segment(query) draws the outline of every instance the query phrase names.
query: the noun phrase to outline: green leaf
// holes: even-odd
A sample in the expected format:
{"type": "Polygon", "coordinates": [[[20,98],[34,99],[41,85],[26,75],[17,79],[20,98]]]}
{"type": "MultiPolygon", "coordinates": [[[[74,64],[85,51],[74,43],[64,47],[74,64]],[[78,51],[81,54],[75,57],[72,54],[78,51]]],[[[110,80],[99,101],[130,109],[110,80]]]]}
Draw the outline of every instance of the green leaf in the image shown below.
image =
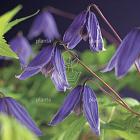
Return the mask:
{"type": "Polygon", "coordinates": [[[0,114],[0,125],[1,127],[0,140],[22,140],[20,139],[27,140],[38,140],[38,138],[29,130],[24,126],[19,123],[19,122],[14,119],[9,117],[6,115],[0,114]]]}
{"type": "Polygon", "coordinates": [[[37,12],[29,16],[24,17],[19,19],[17,19],[13,21],[9,22],[6,28],[5,33],[7,32],[13,27],[19,23],[32,17],[39,13],[39,9],[37,12]]]}
{"type": "Polygon", "coordinates": [[[140,105],[139,102],[140,101],[135,100],[137,99],[129,98],[125,98],[124,101],[130,106],[135,106],[140,105]]]}
{"type": "Polygon", "coordinates": [[[1,16],[0,17],[0,28],[1,26],[0,31],[0,36],[4,35],[8,22],[10,22],[11,19],[21,10],[22,6],[20,5],[17,6],[13,9],[7,12],[1,16]]]}
{"type": "MultiPolygon", "coordinates": [[[[125,119],[124,123],[127,131],[130,132],[137,132],[137,129],[135,129],[137,124],[139,124],[139,117],[133,116],[129,116],[125,119]]],[[[138,132],[139,132],[139,131],[138,130],[138,132]]]]}
{"type": "Polygon", "coordinates": [[[139,117],[131,115],[130,115],[127,117],[126,118],[124,117],[126,116],[122,117],[126,119],[122,119],[114,118],[115,119],[110,122],[108,123],[101,124],[101,128],[104,129],[116,130],[123,131],[127,131],[129,133],[139,133],[139,117]]]}
{"type": "Polygon", "coordinates": [[[129,133],[126,131],[113,131],[122,138],[124,138],[126,140],[139,140],[140,136],[139,134],[135,134],[129,133]]]}
{"type": "Polygon", "coordinates": [[[5,56],[13,58],[18,58],[16,54],[13,52],[4,38],[3,35],[7,32],[13,27],[19,23],[25,20],[30,18],[38,13],[40,11],[38,11],[35,13],[29,16],[24,17],[19,19],[17,19],[13,21],[9,22],[13,17],[21,8],[21,6],[18,6],[11,11],[7,13],[0,17],[0,27],[1,25],[0,34],[0,54],[1,56],[5,56]]]}
{"type": "Polygon", "coordinates": [[[1,56],[5,56],[18,59],[17,55],[12,51],[4,38],[0,38],[0,54],[1,56]]]}
{"type": "Polygon", "coordinates": [[[112,129],[116,130],[120,130],[125,131],[125,127],[120,123],[117,121],[111,121],[111,122],[103,124],[101,126],[102,129],[109,129],[114,130],[112,129]]]}
{"type": "Polygon", "coordinates": [[[64,140],[64,137],[65,133],[61,133],[63,134],[59,134],[59,137],[55,137],[57,138],[54,140],[64,140]]]}
{"type": "Polygon", "coordinates": [[[108,46],[108,48],[106,50],[106,51],[101,52],[97,54],[98,60],[99,63],[102,64],[106,64],[106,62],[108,62],[115,51],[115,47],[112,45],[108,46]]]}
{"type": "Polygon", "coordinates": [[[79,118],[70,125],[66,131],[64,136],[63,140],[67,140],[65,139],[70,140],[77,140],[78,137],[82,129],[85,124],[86,123],[84,118],[82,117],[80,118],[79,118]]]}

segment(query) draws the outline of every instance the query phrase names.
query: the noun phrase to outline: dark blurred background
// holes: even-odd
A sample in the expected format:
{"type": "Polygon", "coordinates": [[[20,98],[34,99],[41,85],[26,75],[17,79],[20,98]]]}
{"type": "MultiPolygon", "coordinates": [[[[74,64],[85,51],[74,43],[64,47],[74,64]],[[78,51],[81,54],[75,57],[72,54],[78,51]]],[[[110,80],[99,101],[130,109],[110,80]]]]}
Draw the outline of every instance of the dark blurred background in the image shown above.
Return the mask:
{"type": "MultiPolygon", "coordinates": [[[[119,33],[122,38],[130,31],[133,27],[140,26],[140,1],[138,0],[1,0],[0,3],[0,14],[2,14],[8,10],[12,9],[14,7],[19,4],[23,4],[23,8],[20,12],[16,17],[21,17],[29,15],[35,12],[39,9],[41,9],[40,10],[49,5],[74,14],[78,14],[79,12],[87,7],[89,3],[94,3],[98,5],[106,17],[119,33]]],[[[8,39],[13,37],[13,35],[15,35],[18,30],[21,30],[26,34],[31,25],[32,21],[32,19],[30,19],[26,21],[15,27],[10,31],[6,37],[8,38],[8,39]]],[[[59,30],[63,33],[70,23],[72,21],[61,17],[55,16],[59,29],[59,30]]],[[[100,21],[100,24],[102,24],[102,21],[100,21]]]]}

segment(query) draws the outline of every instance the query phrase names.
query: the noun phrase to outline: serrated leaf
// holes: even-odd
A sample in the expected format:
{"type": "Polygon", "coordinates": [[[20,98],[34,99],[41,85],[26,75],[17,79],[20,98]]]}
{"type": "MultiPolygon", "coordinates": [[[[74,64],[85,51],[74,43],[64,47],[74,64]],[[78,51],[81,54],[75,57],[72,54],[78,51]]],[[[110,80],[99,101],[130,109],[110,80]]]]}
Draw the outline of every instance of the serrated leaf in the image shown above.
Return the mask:
{"type": "Polygon", "coordinates": [[[1,16],[0,17],[0,28],[1,26],[0,31],[0,36],[3,36],[5,32],[7,24],[8,24],[8,21],[9,23],[11,19],[21,10],[22,6],[20,5],[17,6],[13,9],[7,12],[1,16]]]}
{"type": "Polygon", "coordinates": [[[71,124],[66,131],[64,136],[63,140],[67,140],[65,139],[70,140],[77,140],[78,137],[82,129],[86,122],[84,118],[82,117],[78,119],[71,124]]]}
{"type": "Polygon", "coordinates": [[[23,6],[19,5],[17,6],[13,9],[7,12],[1,16],[0,17],[0,22],[5,22],[5,23],[10,21],[21,9],[22,7],[23,6]]]}
{"type": "Polygon", "coordinates": [[[18,58],[16,54],[13,52],[4,38],[3,35],[7,32],[13,27],[19,23],[25,20],[30,18],[38,13],[40,11],[38,11],[35,13],[29,16],[14,20],[14,21],[9,22],[12,17],[21,9],[21,6],[17,6],[13,11],[10,12],[12,13],[9,12],[3,16],[1,17],[0,22],[3,18],[4,20],[1,25],[1,22],[0,24],[2,28],[2,30],[0,30],[0,54],[1,56],[5,56],[13,58],[18,58]]]}
{"type": "Polygon", "coordinates": [[[4,38],[0,38],[0,54],[1,56],[5,56],[18,59],[17,55],[11,50],[10,46],[9,46],[4,38]]]}
{"type": "Polygon", "coordinates": [[[19,19],[17,19],[13,21],[9,22],[6,28],[5,33],[7,32],[13,27],[19,23],[32,17],[36,15],[37,13],[38,15],[39,9],[37,12],[29,16],[24,17],[19,19]]]}

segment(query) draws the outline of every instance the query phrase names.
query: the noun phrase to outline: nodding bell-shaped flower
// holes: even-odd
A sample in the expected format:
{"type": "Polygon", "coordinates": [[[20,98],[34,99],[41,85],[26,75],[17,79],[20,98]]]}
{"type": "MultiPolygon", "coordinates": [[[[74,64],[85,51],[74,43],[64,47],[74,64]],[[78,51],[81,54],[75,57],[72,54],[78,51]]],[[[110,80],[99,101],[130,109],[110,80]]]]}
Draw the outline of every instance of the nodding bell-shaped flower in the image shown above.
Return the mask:
{"type": "Polygon", "coordinates": [[[35,123],[30,116],[24,107],[20,105],[17,101],[10,97],[1,97],[0,100],[0,113],[3,113],[12,117],[19,121],[19,122],[29,129],[38,136],[41,136],[42,134],[41,130],[37,127],[35,123]]]}
{"type": "Polygon", "coordinates": [[[34,21],[32,26],[29,32],[28,37],[30,39],[34,39],[32,38],[39,36],[42,32],[48,40],[52,41],[52,40],[60,38],[60,35],[58,31],[56,23],[52,15],[47,10],[43,10],[36,18],[34,21]]]}
{"type": "Polygon", "coordinates": [[[84,115],[86,118],[91,128],[96,135],[100,135],[100,126],[98,110],[98,105],[96,96],[94,92],[91,88],[87,86],[83,86],[79,85],[80,86],[75,87],[68,95],[65,100],[63,104],[56,114],[52,120],[49,124],[50,125],[55,125],[61,122],[73,111],[77,114],[79,115],[82,111],[83,110],[84,115]]]}
{"type": "Polygon", "coordinates": [[[133,63],[134,64],[135,63],[140,72],[140,28],[135,28],[131,30],[126,36],[123,40],[122,42],[113,56],[109,62],[106,67],[102,72],[104,72],[111,71],[114,67],[115,69],[115,75],[120,78],[126,75],[133,63]]]}
{"type": "Polygon", "coordinates": [[[17,36],[10,41],[10,46],[12,50],[16,53],[19,58],[21,67],[23,68],[27,66],[28,63],[30,58],[33,54],[31,46],[28,41],[22,34],[23,33],[18,33],[17,36]]]}
{"type": "Polygon", "coordinates": [[[54,46],[49,45],[41,50],[39,54],[34,58],[19,76],[15,76],[21,80],[23,80],[32,76],[40,72],[46,76],[50,75],[53,82],[58,91],[65,91],[69,86],[66,75],[66,73],[64,61],[61,54],[61,50],[54,46]]]}
{"type": "Polygon", "coordinates": [[[73,49],[83,38],[84,41],[89,40],[89,45],[91,50],[94,51],[98,52],[104,50],[103,43],[103,41],[100,27],[97,19],[94,13],[90,9],[83,11],[79,14],[79,15],[75,17],[74,21],[72,23],[66,31],[63,38],[64,44],[65,42],[69,49],[73,49]]]}

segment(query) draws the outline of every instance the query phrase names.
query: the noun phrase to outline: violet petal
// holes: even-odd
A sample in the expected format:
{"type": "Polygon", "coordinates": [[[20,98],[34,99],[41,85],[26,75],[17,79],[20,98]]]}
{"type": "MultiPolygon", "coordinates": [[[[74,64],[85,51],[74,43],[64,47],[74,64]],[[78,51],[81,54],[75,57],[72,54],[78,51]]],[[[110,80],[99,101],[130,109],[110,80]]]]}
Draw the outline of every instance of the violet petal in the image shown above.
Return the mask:
{"type": "Polygon", "coordinates": [[[140,71],[140,57],[138,57],[135,62],[136,65],[139,71],[140,71]]]}
{"type": "Polygon", "coordinates": [[[64,43],[66,43],[69,49],[73,49],[82,39],[82,37],[81,32],[84,25],[86,21],[87,12],[85,11],[82,12],[77,16],[76,17],[72,23],[66,31],[63,38],[64,43]]]}
{"type": "Polygon", "coordinates": [[[121,77],[125,75],[126,75],[126,74],[132,65],[138,57],[140,53],[140,44],[139,46],[140,38],[140,29],[136,28],[129,32],[129,33],[124,39],[120,45],[121,49],[122,48],[119,54],[118,53],[118,58],[115,71],[116,72],[116,76],[121,77]]]}
{"type": "Polygon", "coordinates": [[[35,37],[39,36],[43,30],[43,15],[41,14],[39,14],[35,19],[29,32],[28,37],[29,39],[33,39],[35,37]]]}
{"type": "Polygon", "coordinates": [[[56,76],[56,73],[58,73],[58,77],[57,75],[58,78],[55,79],[60,79],[59,83],[60,82],[62,82],[62,84],[60,83],[62,86],[63,84],[65,88],[68,88],[69,86],[67,79],[66,74],[65,64],[63,58],[61,54],[61,50],[56,47],[55,50],[54,57],[53,61],[54,59],[53,63],[55,68],[56,71],[58,71],[56,72],[51,76],[55,78],[54,76],[56,76]]]}
{"type": "Polygon", "coordinates": [[[20,34],[18,35],[10,41],[10,46],[13,51],[18,55],[20,62],[20,63],[23,69],[26,65],[27,67],[27,65],[29,61],[29,59],[33,53],[31,47],[31,46],[28,41],[23,35],[20,34]]]}
{"type": "Polygon", "coordinates": [[[89,40],[90,48],[92,51],[96,51],[98,52],[104,50],[103,41],[103,40],[100,27],[98,21],[98,20],[93,12],[89,11],[88,12],[88,17],[87,28],[89,36],[89,40]]]}
{"type": "Polygon", "coordinates": [[[83,92],[82,94],[83,88],[81,88],[81,92],[80,90],[81,94],[81,95],[79,99],[79,100],[75,106],[73,110],[73,111],[78,117],[82,112],[83,114],[83,92]]]}
{"type": "Polygon", "coordinates": [[[78,86],[76,87],[69,93],[65,99],[65,100],[63,104],[56,114],[52,120],[49,124],[50,125],[55,125],[63,121],[72,111],[73,110],[75,105],[76,105],[80,98],[81,93],[80,91],[82,87],[83,86],[78,86]]]}
{"type": "Polygon", "coordinates": [[[60,34],[59,34],[55,20],[53,16],[52,17],[52,13],[51,15],[50,13],[45,11],[43,14],[44,14],[44,20],[43,27],[44,25],[43,32],[46,38],[48,38],[50,40],[56,39],[60,38],[60,34]]]}
{"type": "Polygon", "coordinates": [[[6,114],[8,114],[7,108],[7,104],[6,106],[4,99],[3,101],[3,98],[0,98],[0,112],[6,114]]]}
{"type": "Polygon", "coordinates": [[[115,69],[115,67],[118,57],[119,52],[120,54],[121,48],[120,46],[116,51],[112,58],[111,59],[108,63],[107,66],[100,72],[106,72],[111,71],[114,67],[115,69]]]}
{"type": "Polygon", "coordinates": [[[60,74],[55,70],[52,72],[51,79],[55,86],[58,91],[66,91],[66,90],[68,86],[66,82],[65,84],[66,80],[65,82],[64,80],[60,74]]]}
{"type": "Polygon", "coordinates": [[[21,80],[23,80],[32,76],[40,72],[43,67],[50,62],[51,59],[53,55],[54,49],[54,47],[52,46],[48,46],[46,47],[40,51],[40,52],[29,64],[22,73],[18,76],[15,76],[21,80]]]}
{"type": "Polygon", "coordinates": [[[46,77],[52,75],[52,74],[54,71],[55,70],[53,65],[52,60],[50,62],[41,69],[42,74],[46,75],[44,76],[46,77]]]}
{"type": "Polygon", "coordinates": [[[95,94],[93,90],[87,86],[84,87],[83,96],[83,104],[84,114],[91,128],[96,135],[100,135],[100,124],[99,119],[98,106],[97,99],[95,94]]]}
{"type": "Polygon", "coordinates": [[[42,33],[44,33],[45,37],[50,41],[56,38],[60,38],[60,35],[58,31],[57,26],[53,17],[48,11],[44,11],[39,15],[38,15],[34,22],[33,23],[33,24],[29,32],[28,37],[31,39],[38,36],[42,33]]]}
{"type": "Polygon", "coordinates": [[[7,97],[3,98],[4,101],[7,106],[9,112],[9,116],[10,115],[15,118],[21,123],[27,127],[29,129],[36,134],[36,135],[41,136],[42,134],[41,130],[37,127],[35,123],[30,116],[23,106],[22,106],[17,102],[13,99],[9,97],[7,97]]]}

